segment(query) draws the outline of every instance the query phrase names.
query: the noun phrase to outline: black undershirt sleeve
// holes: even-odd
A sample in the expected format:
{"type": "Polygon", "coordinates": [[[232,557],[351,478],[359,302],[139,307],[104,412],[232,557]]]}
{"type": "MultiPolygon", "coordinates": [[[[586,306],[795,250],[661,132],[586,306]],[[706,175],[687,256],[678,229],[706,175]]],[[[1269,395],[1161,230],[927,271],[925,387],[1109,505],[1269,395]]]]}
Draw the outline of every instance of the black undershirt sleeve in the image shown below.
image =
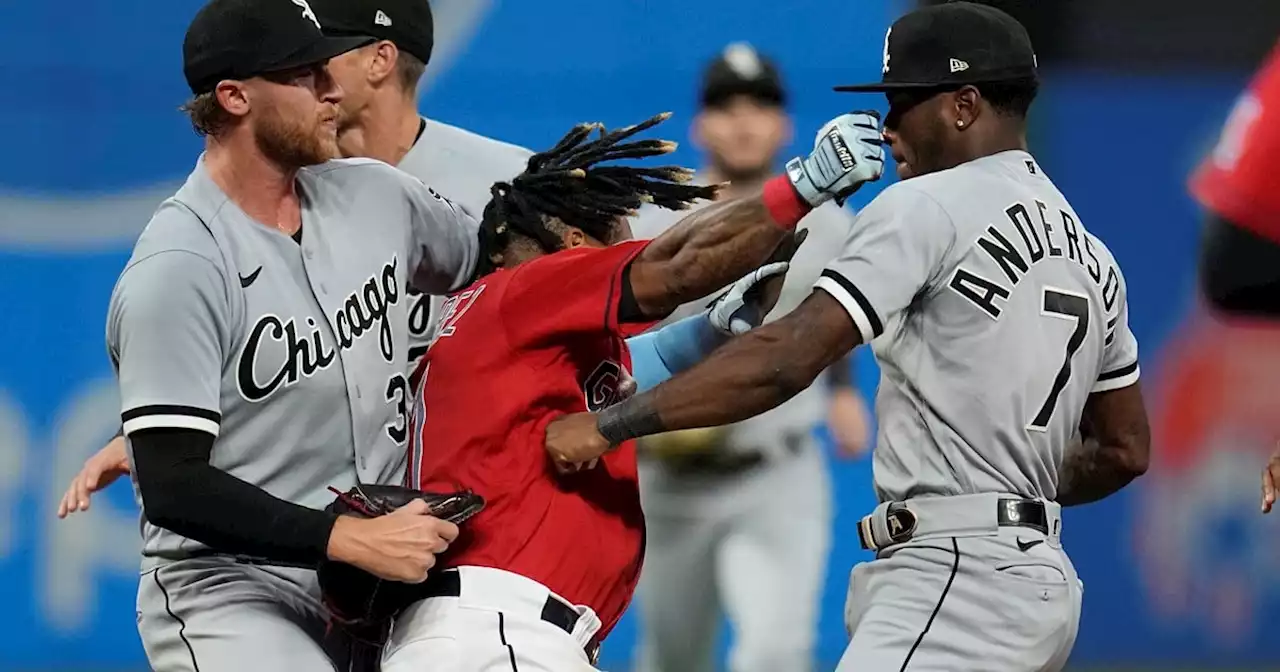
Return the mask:
{"type": "Polygon", "coordinates": [[[1202,243],[1199,264],[1200,287],[1208,302],[1217,309],[1230,314],[1280,317],[1280,244],[1234,224],[1214,214],[1207,223],[1202,243]]]}
{"type": "Polygon", "coordinates": [[[214,441],[213,435],[195,430],[162,428],[134,431],[129,437],[133,447],[134,468],[147,520],[153,524],[203,543],[218,551],[236,555],[247,555],[289,564],[317,565],[327,556],[328,539],[337,516],[278,499],[261,489],[212,466],[209,461],[214,441]]]}
{"type": "Polygon", "coordinates": [[[654,319],[643,314],[634,294],[630,279],[631,264],[629,262],[622,274],[621,281],[621,292],[618,307],[618,320],[620,324],[626,324],[644,322],[654,319]]]}

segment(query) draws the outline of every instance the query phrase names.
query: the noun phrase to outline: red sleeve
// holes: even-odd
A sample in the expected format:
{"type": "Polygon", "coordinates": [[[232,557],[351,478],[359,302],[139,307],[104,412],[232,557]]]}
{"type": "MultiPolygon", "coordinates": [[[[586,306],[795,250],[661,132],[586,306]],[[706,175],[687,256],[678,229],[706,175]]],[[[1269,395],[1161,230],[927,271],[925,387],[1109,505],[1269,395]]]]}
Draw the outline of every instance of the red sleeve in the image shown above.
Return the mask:
{"type": "Polygon", "coordinates": [[[618,324],[618,309],[623,291],[622,280],[624,268],[648,245],[649,240],[633,240],[602,248],[578,248],[562,251],[526,262],[514,270],[503,291],[500,307],[508,334],[518,341],[536,341],[546,337],[578,332],[613,332],[625,337],[648,329],[654,322],[639,324],[618,324]]]}
{"type": "Polygon", "coordinates": [[[1249,89],[1237,101],[1212,154],[1201,164],[1191,181],[1192,193],[1202,205],[1231,222],[1280,243],[1280,189],[1276,189],[1276,175],[1280,173],[1280,48],[1276,48],[1252,82],[1249,89]]]}

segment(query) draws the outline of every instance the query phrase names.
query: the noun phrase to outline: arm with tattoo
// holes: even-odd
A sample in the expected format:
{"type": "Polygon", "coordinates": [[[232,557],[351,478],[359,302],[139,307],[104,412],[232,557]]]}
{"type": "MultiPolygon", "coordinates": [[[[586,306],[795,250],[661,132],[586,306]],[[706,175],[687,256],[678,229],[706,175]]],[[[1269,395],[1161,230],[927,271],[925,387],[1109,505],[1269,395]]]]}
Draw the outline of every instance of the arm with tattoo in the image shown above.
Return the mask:
{"type": "Polygon", "coordinates": [[[689,216],[651,243],[632,263],[627,272],[631,295],[642,318],[662,318],[683,304],[718,290],[761,264],[797,224],[813,208],[834,198],[841,203],[863,183],[878,179],[884,167],[878,116],[873,111],[840,115],[823,126],[810,156],[789,161],[785,173],[766,182],[761,195],[714,204],[689,216]]]}
{"type": "Polygon", "coordinates": [[[627,274],[631,295],[643,318],[665,317],[681,305],[705,296],[723,287],[762,264],[791,232],[797,223],[812,207],[797,194],[785,176],[770,180],[762,194],[713,204],[689,215],[649,244],[632,262],[627,274]]]}
{"type": "Polygon", "coordinates": [[[1149,459],[1150,433],[1139,384],[1090,395],[1080,426],[1081,440],[1067,449],[1059,475],[1057,502],[1064,506],[1074,506],[1098,501],[1120,490],[1146,471],[1149,459]]]}

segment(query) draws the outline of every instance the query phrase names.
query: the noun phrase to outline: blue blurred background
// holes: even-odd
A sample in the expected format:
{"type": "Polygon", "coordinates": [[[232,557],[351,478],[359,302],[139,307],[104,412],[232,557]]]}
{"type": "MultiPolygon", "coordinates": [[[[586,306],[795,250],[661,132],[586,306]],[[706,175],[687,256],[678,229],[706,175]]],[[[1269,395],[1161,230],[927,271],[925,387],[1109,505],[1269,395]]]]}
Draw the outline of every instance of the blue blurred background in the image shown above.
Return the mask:
{"type": "MultiPolygon", "coordinates": [[[[1020,3],[1042,54],[1047,83],[1036,107],[1033,150],[1092,231],[1106,240],[1124,267],[1157,436],[1156,466],[1142,481],[1109,501],[1067,512],[1064,539],[1086,585],[1084,617],[1072,665],[1077,669],[1264,669],[1272,665],[1280,601],[1280,527],[1256,514],[1257,470],[1279,427],[1273,370],[1280,361],[1280,337],[1272,329],[1220,324],[1198,314],[1193,284],[1199,213],[1183,187],[1187,175],[1214,140],[1223,118],[1280,28],[1274,2],[1215,1],[1211,22],[1190,2],[1026,2],[1020,3]]],[[[118,405],[102,340],[108,293],[151,209],[185,178],[201,146],[181,113],[180,43],[198,0],[72,0],[66,3],[0,3],[0,119],[6,159],[0,162],[0,503],[0,670],[141,670],[146,666],[133,621],[138,545],[137,514],[128,485],[117,484],[87,513],[62,522],[53,516],[58,498],[78,466],[118,428],[118,405]]],[[[730,41],[747,40],[779,61],[792,95],[799,144],[837,112],[884,101],[831,93],[830,85],[878,78],[884,30],[907,5],[893,0],[612,0],[435,0],[438,45],[421,105],[427,115],[511,142],[543,148],[577,121],[635,122],[663,109],[676,112],[666,131],[682,138],[694,109],[697,77],[704,63],[730,41]]],[[[852,523],[873,503],[868,462],[831,460],[839,512],[817,652],[829,670],[843,648],[842,606],[848,569],[863,558],[852,523]]],[[[636,632],[629,616],[604,649],[604,669],[625,669],[636,632]]],[[[871,396],[878,376],[868,352],[857,358],[860,385],[871,396]]],[[[698,157],[685,146],[677,158],[694,166],[698,157]]],[[[864,205],[877,189],[863,189],[853,207],[864,205]]]]}

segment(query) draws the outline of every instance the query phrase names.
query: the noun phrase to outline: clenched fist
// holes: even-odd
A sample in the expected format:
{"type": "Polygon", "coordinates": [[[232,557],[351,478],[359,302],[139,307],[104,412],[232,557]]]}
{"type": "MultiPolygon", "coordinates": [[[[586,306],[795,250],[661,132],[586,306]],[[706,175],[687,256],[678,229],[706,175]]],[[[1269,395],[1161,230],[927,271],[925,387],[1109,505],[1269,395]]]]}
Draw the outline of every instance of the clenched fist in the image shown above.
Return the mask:
{"type": "Polygon", "coordinates": [[[366,519],[340,515],[330,535],[328,554],[330,559],[354,565],[383,579],[412,583],[420,583],[426,580],[429,570],[435,565],[437,554],[444,552],[459,533],[458,526],[431,516],[429,506],[425,501],[415,500],[387,515],[366,519]]]}
{"type": "Polygon", "coordinates": [[[813,152],[806,159],[794,158],[786,164],[787,175],[799,194],[814,207],[834,198],[840,205],[864,183],[877,180],[882,176],[884,165],[884,150],[879,114],[874,111],[859,111],[841,115],[824,125],[817,135],[813,152]]]}

